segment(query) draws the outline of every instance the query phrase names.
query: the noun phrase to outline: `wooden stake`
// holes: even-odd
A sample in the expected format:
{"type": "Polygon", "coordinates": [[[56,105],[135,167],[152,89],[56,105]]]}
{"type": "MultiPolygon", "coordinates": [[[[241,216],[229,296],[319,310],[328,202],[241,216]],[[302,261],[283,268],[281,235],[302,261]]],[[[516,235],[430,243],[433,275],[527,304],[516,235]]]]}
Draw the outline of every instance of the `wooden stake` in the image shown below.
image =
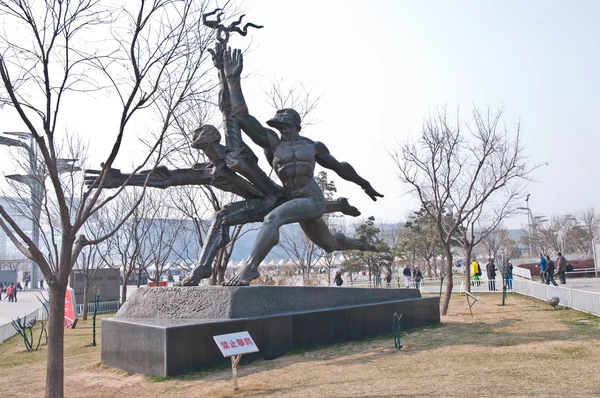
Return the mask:
{"type": "Polygon", "coordinates": [[[234,390],[238,390],[237,370],[237,366],[242,356],[241,354],[236,356],[231,356],[232,368],[233,382],[234,386],[234,390]]]}

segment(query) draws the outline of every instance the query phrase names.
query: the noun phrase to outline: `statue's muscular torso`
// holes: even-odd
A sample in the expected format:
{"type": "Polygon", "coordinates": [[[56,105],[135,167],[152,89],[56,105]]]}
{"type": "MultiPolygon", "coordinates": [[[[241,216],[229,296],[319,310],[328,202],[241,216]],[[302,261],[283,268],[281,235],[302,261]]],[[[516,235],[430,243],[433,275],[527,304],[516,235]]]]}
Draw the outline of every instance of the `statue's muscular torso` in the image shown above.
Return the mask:
{"type": "Polygon", "coordinates": [[[318,153],[315,143],[302,137],[298,140],[292,141],[280,141],[275,147],[273,151],[273,167],[283,185],[285,194],[288,199],[314,197],[323,198],[322,192],[314,179],[315,157],[318,153]]]}

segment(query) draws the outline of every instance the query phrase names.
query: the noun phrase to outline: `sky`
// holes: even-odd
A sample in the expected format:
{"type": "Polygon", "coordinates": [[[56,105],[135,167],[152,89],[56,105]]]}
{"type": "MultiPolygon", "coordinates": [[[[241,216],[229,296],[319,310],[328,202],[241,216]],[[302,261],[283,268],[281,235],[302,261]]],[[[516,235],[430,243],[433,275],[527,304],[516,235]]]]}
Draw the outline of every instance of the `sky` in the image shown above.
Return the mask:
{"type": "MultiPolygon", "coordinates": [[[[384,222],[403,221],[407,213],[418,209],[418,203],[398,180],[395,166],[389,153],[401,142],[418,137],[423,119],[432,111],[442,106],[459,107],[466,121],[472,107],[504,107],[506,122],[513,126],[519,119],[523,124],[522,139],[532,164],[549,163],[536,171],[527,191],[531,196],[529,203],[534,214],[547,215],[572,213],[598,204],[600,174],[594,165],[600,150],[600,137],[594,114],[600,107],[600,2],[594,1],[432,1],[300,1],[246,0],[246,20],[266,26],[245,37],[232,38],[231,45],[249,49],[244,56],[245,79],[242,86],[251,113],[263,122],[273,116],[263,91],[274,80],[282,79],[288,84],[302,84],[323,95],[314,117],[321,122],[302,130],[312,139],[323,142],[338,160],[348,162],[385,197],[373,203],[358,187],[328,173],[338,187],[338,195],[346,197],[367,216],[373,215],[384,222]]],[[[73,102],[68,127],[86,136],[92,144],[92,160],[98,163],[107,156],[111,142],[104,133],[114,127],[104,125],[112,106],[100,97],[84,106],[73,102]]],[[[5,108],[0,113],[0,131],[19,131],[25,127],[5,108]]],[[[127,155],[137,151],[135,141],[130,136],[120,160],[125,170],[127,155]]],[[[514,229],[527,223],[526,215],[508,220],[507,225],[514,229]]],[[[0,165],[5,171],[11,168],[1,156],[0,165]]]]}

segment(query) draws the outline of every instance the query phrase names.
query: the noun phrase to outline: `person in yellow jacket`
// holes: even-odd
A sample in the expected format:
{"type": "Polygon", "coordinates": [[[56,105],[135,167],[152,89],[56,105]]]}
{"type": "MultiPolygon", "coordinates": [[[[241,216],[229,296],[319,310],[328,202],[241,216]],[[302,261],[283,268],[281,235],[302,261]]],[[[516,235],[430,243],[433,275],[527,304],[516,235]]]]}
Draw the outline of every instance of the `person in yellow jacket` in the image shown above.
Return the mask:
{"type": "Polygon", "coordinates": [[[479,265],[475,258],[472,258],[471,269],[472,286],[480,286],[480,282],[479,277],[481,274],[480,266],[479,265]]]}

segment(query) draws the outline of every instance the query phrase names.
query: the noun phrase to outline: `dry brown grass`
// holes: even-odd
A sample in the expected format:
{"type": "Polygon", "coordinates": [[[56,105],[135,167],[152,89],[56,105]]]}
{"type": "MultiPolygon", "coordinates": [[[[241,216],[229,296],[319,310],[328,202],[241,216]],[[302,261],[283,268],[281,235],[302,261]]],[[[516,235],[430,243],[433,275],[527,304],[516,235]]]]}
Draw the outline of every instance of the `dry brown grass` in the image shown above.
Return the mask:
{"type": "MultiPolygon", "coordinates": [[[[471,320],[464,296],[454,294],[449,315],[442,318],[442,325],[403,333],[402,340],[407,350],[394,352],[392,337],[340,345],[282,357],[274,360],[241,365],[238,371],[240,390],[233,393],[230,370],[225,369],[162,380],[100,366],[99,347],[86,347],[91,340],[91,322],[82,322],[76,330],[66,330],[65,392],[67,397],[197,397],[256,396],[320,397],[464,396],[471,397],[494,396],[552,397],[567,396],[600,396],[600,380],[598,373],[600,362],[600,319],[572,310],[553,310],[544,302],[515,295],[509,296],[506,307],[499,306],[500,295],[482,295],[473,308],[475,317],[471,320]]],[[[3,387],[11,386],[17,397],[39,397],[43,395],[45,352],[26,353],[19,338],[13,338],[0,346],[0,379],[3,387]]]]}

